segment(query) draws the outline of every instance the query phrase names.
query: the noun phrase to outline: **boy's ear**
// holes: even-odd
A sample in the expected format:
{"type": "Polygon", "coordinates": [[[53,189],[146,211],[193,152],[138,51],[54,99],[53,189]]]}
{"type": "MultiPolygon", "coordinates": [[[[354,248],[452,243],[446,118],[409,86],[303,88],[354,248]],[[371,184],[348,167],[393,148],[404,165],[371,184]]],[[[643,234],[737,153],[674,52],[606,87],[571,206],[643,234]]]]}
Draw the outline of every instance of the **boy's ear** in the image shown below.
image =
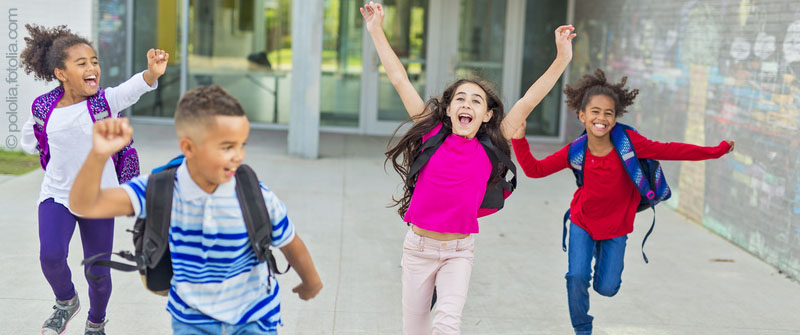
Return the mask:
{"type": "Polygon", "coordinates": [[[188,159],[192,157],[193,156],[193,152],[196,148],[196,146],[193,142],[191,138],[187,136],[186,136],[179,139],[179,146],[181,151],[185,156],[188,159]]]}
{"type": "Polygon", "coordinates": [[[582,124],[583,123],[585,122],[585,112],[584,110],[580,110],[578,113],[578,118],[582,124]]]}

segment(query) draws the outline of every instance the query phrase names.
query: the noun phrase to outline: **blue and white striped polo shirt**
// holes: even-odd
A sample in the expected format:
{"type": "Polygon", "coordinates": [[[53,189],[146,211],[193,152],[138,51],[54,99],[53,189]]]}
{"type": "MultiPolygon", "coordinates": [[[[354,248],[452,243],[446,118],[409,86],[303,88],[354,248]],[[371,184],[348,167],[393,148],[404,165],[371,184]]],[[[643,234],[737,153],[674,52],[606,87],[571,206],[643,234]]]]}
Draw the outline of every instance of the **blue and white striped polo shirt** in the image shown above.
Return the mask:
{"type": "MultiPolygon", "coordinates": [[[[235,190],[235,178],[217,187],[213,194],[206,193],[192,180],[184,162],[177,170],[171,218],[169,245],[173,269],[173,273],[167,309],[173,317],[184,323],[197,324],[219,321],[239,325],[256,321],[265,330],[274,330],[280,322],[279,288],[275,278],[269,278],[266,263],[258,263],[248,237],[235,190]],[[271,291],[267,288],[271,282],[271,291]]],[[[287,216],[285,205],[262,183],[261,188],[272,223],[272,248],[280,248],[291,242],[295,235],[294,227],[287,216]]],[[[148,176],[142,175],[122,185],[130,197],[136,217],[145,218],[145,190],[148,176]]]]}

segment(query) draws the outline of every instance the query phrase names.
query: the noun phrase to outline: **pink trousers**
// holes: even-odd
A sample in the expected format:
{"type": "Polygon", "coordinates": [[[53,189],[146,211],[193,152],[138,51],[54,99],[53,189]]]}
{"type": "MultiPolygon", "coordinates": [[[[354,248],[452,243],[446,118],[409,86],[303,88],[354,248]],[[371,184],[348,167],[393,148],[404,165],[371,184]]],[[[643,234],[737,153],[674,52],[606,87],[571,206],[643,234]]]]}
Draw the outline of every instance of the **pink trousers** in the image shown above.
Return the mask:
{"type": "Polygon", "coordinates": [[[462,310],[466,300],[473,262],[474,242],[473,234],[461,240],[441,241],[420,236],[409,229],[404,241],[402,261],[402,295],[403,317],[403,333],[411,335],[424,334],[459,334],[462,310]],[[436,286],[437,300],[431,326],[430,310],[434,285],[436,286]]]}

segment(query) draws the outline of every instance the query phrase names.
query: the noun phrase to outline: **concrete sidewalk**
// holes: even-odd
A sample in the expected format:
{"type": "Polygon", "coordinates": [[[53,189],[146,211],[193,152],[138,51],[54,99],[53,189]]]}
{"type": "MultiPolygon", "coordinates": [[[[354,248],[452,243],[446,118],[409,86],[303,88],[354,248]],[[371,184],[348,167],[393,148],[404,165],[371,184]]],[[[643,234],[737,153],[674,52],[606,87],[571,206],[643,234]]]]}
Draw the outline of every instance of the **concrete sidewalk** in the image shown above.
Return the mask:
{"type": "MultiPolygon", "coordinates": [[[[253,130],[250,137],[246,162],[254,167],[262,179],[285,202],[298,231],[309,248],[325,285],[319,297],[309,302],[302,301],[290,292],[299,280],[294,272],[278,277],[282,287],[283,334],[399,334],[401,329],[400,270],[401,243],[407,229],[393,208],[386,208],[393,194],[399,194],[400,179],[388,166],[385,172],[382,161],[387,138],[331,134],[321,134],[321,160],[307,160],[286,156],[286,132],[253,130]]],[[[646,247],[651,264],[642,262],[640,244],[653,216],[644,211],[637,219],[635,232],[630,236],[622,288],[618,295],[609,299],[591,292],[596,334],[800,334],[800,283],[787,279],[774,268],[662,205],[658,209],[657,226],[646,247]]],[[[536,180],[521,176],[518,191],[509,199],[504,210],[481,221],[469,294],[463,313],[462,331],[466,334],[571,334],[564,277],[567,266],[567,255],[561,251],[561,219],[576,185],[570,171],[563,171],[549,178],[536,180]]],[[[37,199],[43,171],[38,171],[0,181],[0,258],[4,267],[0,278],[0,334],[38,334],[40,325],[51,312],[54,297],[40,270],[38,258],[37,199]]],[[[165,311],[166,299],[146,292],[137,274],[113,272],[113,292],[108,310],[108,335],[170,334],[170,315],[165,311]]],[[[171,126],[136,124],[135,142],[140,153],[143,172],[165,162],[179,152],[171,126]]],[[[82,334],[89,303],[86,280],[82,276],[80,235],[76,232],[72,241],[69,262],[84,307],[64,334],[82,334]]],[[[120,217],[116,222],[115,250],[132,250],[131,235],[124,230],[132,227],[133,219],[120,217]]],[[[537,157],[557,150],[553,146],[540,148],[537,157]]]]}

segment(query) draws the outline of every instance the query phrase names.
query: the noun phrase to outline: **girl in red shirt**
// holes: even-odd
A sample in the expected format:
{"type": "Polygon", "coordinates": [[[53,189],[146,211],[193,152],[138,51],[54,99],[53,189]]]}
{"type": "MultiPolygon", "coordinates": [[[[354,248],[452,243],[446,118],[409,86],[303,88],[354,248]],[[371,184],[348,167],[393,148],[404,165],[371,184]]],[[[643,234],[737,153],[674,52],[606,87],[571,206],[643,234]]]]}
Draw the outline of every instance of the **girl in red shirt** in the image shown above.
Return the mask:
{"type": "MultiPolygon", "coordinates": [[[[588,314],[589,306],[588,290],[592,276],[591,261],[595,259],[594,279],[593,284],[595,291],[604,296],[614,296],[620,288],[627,234],[632,233],[634,220],[641,197],[615,150],[610,135],[618,117],[622,116],[638,94],[638,89],[625,89],[626,77],[616,84],[608,83],[603,71],[599,69],[592,75],[586,74],[574,85],[568,85],[565,90],[567,107],[577,110],[577,117],[585,127],[587,135],[587,150],[584,162],[584,184],[575,191],[570,207],[570,218],[567,283],[568,300],[571,320],[576,334],[591,334],[593,317],[588,314]]],[[[664,143],[652,141],[631,130],[626,130],[638,158],[660,160],[702,160],[718,158],[733,150],[734,141],[723,141],[713,148],[681,143],[664,143]]],[[[570,167],[568,160],[569,144],[557,152],[541,160],[534,158],[524,134],[524,125],[515,134],[512,143],[518,162],[527,176],[534,178],[541,178],[570,167]]]]}

